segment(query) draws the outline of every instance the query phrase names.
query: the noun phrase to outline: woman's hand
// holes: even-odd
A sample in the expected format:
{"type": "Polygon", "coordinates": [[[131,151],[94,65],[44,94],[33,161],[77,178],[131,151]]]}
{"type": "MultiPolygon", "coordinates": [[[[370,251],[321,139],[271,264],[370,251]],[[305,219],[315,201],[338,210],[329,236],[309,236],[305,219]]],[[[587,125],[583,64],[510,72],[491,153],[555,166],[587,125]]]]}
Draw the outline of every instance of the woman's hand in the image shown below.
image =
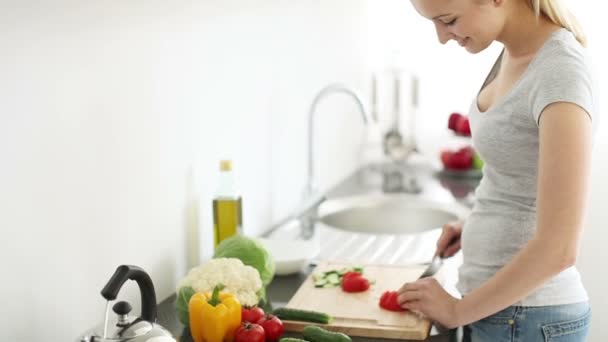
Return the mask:
{"type": "MultiPolygon", "coordinates": [[[[435,278],[427,277],[411,283],[404,284],[398,292],[398,302],[403,308],[420,312],[439,323],[448,328],[454,328],[458,326],[458,322],[456,304],[460,301],[445,291],[435,278]]],[[[464,221],[454,221],[445,224],[441,235],[437,242],[437,249],[436,254],[443,258],[447,258],[452,256],[460,250],[461,244],[460,240],[464,221]]]]}
{"type": "Polygon", "coordinates": [[[411,283],[404,284],[398,292],[398,302],[402,308],[419,312],[449,329],[457,328],[459,325],[457,306],[460,300],[452,296],[442,288],[435,278],[427,277],[411,283]]]}
{"type": "Polygon", "coordinates": [[[443,258],[447,258],[452,256],[458,252],[461,248],[461,237],[464,221],[454,221],[447,223],[443,226],[443,230],[441,235],[437,242],[437,249],[436,254],[443,258]]]}

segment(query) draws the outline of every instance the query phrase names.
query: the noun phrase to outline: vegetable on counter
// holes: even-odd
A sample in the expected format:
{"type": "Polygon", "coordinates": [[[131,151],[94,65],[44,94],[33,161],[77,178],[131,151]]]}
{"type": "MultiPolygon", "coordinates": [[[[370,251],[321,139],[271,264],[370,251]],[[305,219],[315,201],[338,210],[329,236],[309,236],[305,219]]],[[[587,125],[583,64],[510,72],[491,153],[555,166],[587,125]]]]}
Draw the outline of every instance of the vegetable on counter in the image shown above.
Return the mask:
{"type": "Polygon", "coordinates": [[[266,342],[277,342],[280,338],[284,331],[284,326],[281,320],[274,315],[268,314],[263,317],[256,323],[263,327],[265,334],[266,338],[266,342]]]}
{"type": "Polygon", "coordinates": [[[245,322],[256,323],[261,319],[263,318],[265,314],[264,310],[256,305],[251,307],[245,306],[242,307],[242,321],[245,322]]]}
{"type": "Polygon", "coordinates": [[[223,285],[216,285],[212,293],[195,293],[191,298],[189,302],[189,319],[191,336],[195,342],[216,342],[233,341],[234,335],[241,323],[241,306],[237,299],[230,293],[221,292],[223,285]]]}
{"type": "Polygon", "coordinates": [[[305,340],[313,342],[352,342],[351,338],[343,333],[331,332],[319,327],[315,326],[308,326],[303,329],[303,335],[305,340]]]}
{"type": "Polygon", "coordinates": [[[264,342],[266,337],[265,336],[265,332],[263,328],[259,325],[254,323],[245,322],[240,326],[235,335],[234,342],[264,342]]]}
{"type": "Polygon", "coordinates": [[[407,311],[401,307],[398,302],[398,292],[396,291],[385,291],[382,295],[379,302],[379,306],[384,309],[390,311],[400,312],[401,311],[407,311]]]}
{"type": "Polygon", "coordinates": [[[283,320],[287,320],[308,322],[315,323],[328,324],[332,322],[333,318],[328,314],[314,311],[295,309],[283,307],[284,308],[278,308],[273,311],[273,314],[283,320]]]}
{"type": "Polygon", "coordinates": [[[296,338],[286,337],[288,338],[282,338],[278,341],[281,342],[310,342],[308,341],[296,338]]]}
{"type": "Polygon", "coordinates": [[[358,272],[348,272],[343,275],[341,287],[344,292],[354,293],[355,292],[363,292],[369,289],[370,285],[369,280],[362,276],[362,274],[358,272]]]}
{"type": "Polygon", "coordinates": [[[185,326],[189,326],[189,302],[191,298],[196,292],[192,287],[188,286],[184,286],[179,289],[176,301],[176,313],[180,322],[185,326]]]}
{"type": "MultiPolygon", "coordinates": [[[[240,260],[246,265],[253,267],[258,271],[263,285],[257,292],[258,302],[254,304],[262,302],[266,302],[266,288],[271,282],[274,276],[276,266],[273,258],[263,246],[263,245],[254,239],[241,235],[235,235],[223,241],[216,247],[213,258],[236,258],[240,260]]],[[[244,304],[253,305],[249,303],[242,303],[244,304]]]]}
{"type": "Polygon", "coordinates": [[[220,258],[210,260],[201,266],[191,269],[188,274],[181,282],[179,288],[176,309],[181,322],[186,326],[189,324],[186,310],[191,297],[196,293],[204,293],[212,291],[217,284],[222,284],[226,287],[222,290],[235,296],[240,304],[245,305],[254,305],[258,303],[258,297],[257,293],[262,287],[262,283],[258,271],[252,267],[244,265],[241,260],[234,258],[220,258]]]}
{"type": "Polygon", "coordinates": [[[314,286],[318,288],[330,288],[337,287],[341,286],[343,277],[346,273],[351,272],[355,272],[363,274],[363,267],[351,267],[349,268],[345,268],[338,270],[332,270],[326,271],[321,273],[313,274],[313,278],[314,286]]]}

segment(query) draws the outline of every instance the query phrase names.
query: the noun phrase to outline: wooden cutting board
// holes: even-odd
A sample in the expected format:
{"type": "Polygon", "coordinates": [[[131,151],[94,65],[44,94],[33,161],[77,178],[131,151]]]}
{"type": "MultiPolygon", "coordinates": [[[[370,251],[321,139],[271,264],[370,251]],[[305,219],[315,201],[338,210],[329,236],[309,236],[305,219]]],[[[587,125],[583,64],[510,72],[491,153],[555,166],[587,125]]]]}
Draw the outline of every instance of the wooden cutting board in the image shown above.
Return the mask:
{"type": "MultiPolygon", "coordinates": [[[[379,300],[383,292],[389,290],[397,290],[406,282],[415,281],[423,272],[426,266],[368,265],[354,265],[337,262],[324,262],[319,264],[298,290],[286,306],[292,308],[317,311],[327,313],[335,318],[330,325],[319,325],[328,330],[343,333],[352,336],[393,339],[425,340],[428,336],[431,324],[430,320],[411,312],[393,312],[381,309],[379,305],[379,300]],[[340,287],[332,288],[315,288],[311,275],[330,270],[340,270],[344,267],[363,266],[365,277],[376,282],[367,291],[360,293],[345,293],[340,287]]],[[[285,330],[293,332],[301,332],[303,328],[311,323],[284,320],[285,330]]]]}

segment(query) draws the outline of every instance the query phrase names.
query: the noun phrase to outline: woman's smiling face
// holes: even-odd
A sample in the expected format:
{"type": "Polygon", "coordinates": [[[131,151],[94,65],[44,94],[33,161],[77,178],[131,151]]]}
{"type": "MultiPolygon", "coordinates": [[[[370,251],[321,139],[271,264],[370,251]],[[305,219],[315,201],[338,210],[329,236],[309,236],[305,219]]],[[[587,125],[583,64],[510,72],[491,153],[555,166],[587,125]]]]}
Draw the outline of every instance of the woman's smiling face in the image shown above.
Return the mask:
{"type": "Polygon", "coordinates": [[[435,26],[436,31],[439,41],[444,44],[451,40],[455,40],[459,44],[471,53],[477,53],[487,48],[498,36],[501,31],[505,21],[506,13],[501,5],[503,1],[510,1],[508,0],[411,0],[414,7],[419,14],[432,21],[435,26]]]}

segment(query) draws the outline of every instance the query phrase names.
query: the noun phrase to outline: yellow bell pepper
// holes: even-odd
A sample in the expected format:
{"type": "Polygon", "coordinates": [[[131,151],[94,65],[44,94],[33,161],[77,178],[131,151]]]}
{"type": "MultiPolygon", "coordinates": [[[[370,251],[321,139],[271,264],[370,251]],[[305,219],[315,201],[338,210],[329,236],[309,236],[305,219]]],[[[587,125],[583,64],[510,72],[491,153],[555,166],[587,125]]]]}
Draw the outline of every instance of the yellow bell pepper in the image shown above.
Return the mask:
{"type": "Polygon", "coordinates": [[[237,299],[231,294],[220,292],[223,286],[219,285],[214,288],[213,293],[197,293],[192,296],[189,302],[189,317],[191,336],[195,342],[232,342],[236,331],[241,323],[241,306],[237,299]]]}

